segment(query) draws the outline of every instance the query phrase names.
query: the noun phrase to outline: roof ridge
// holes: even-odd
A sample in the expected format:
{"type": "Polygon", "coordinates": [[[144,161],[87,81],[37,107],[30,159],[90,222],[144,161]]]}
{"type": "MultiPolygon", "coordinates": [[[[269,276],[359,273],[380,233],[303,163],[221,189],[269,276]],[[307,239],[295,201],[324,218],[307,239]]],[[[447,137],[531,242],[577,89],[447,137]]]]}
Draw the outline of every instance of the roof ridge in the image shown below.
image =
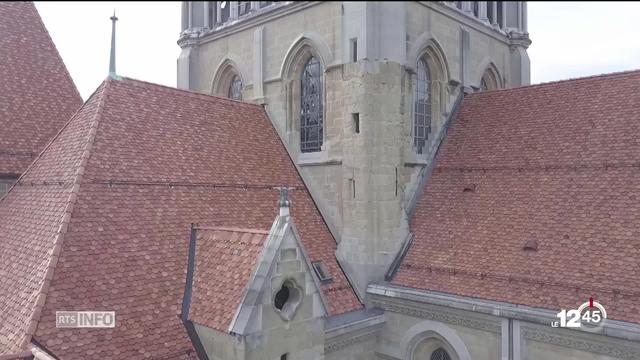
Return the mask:
{"type": "Polygon", "coordinates": [[[63,68],[68,78],[70,79],[76,94],[79,99],[83,102],[82,96],[81,96],[77,87],[69,71],[68,70],[66,65],[55,43],[52,38],[37,9],[34,2],[29,2],[33,7],[37,15],[38,20],[44,29],[44,32],[49,39],[54,48],[56,54],[63,66],[63,68]]]}
{"type": "Polygon", "coordinates": [[[180,93],[194,97],[202,98],[202,99],[211,101],[213,99],[221,100],[235,104],[240,104],[245,106],[252,107],[263,108],[262,105],[239,100],[236,100],[221,96],[213,94],[208,94],[188,89],[183,89],[166,85],[154,83],[147,81],[132,78],[124,76],[121,76],[121,80],[128,81],[135,83],[146,86],[151,86],[168,90],[180,93]]]}
{"type": "Polygon", "coordinates": [[[26,335],[20,347],[25,347],[31,340],[36,331],[40,319],[41,313],[45,305],[47,295],[62,248],[63,240],[68,228],[80,188],[82,178],[85,172],[85,168],[89,158],[90,158],[101,115],[106,101],[106,93],[112,80],[107,79],[103,84],[98,102],[87,137],[84,149],[82,153],[80,163],[74,175],[72,189],[66,202],[64,213],[56,234],[51,253],[46,269],[44,280],[39,288],[35,307],[28,321],[26,335]]]}
{"type": "Polygon", "coordinates": [[[249,229],[234,227],[215,226],[211,227],[205,226],[199,226],[198,225],[197,230],[209,230],[220,231],[235,232],[244,233],[263,234],[267,235],[270,233],[269,230],[249,229]]]}
{"type": "MultiPolygon", "coordinates": [[[[59,137],[68,126],[78,115],[84,107],[96,94],[103,86],[106,83],[103,81],[90,96],[74,113],[64,125],[51,139],[32,162],[28,166],[11,186],[7,192],[9,192],[25,177],[41,158],[48,149],[59,137]]],[[[2,202],[6,197],[0,197],[0,202],[2,202]]]]}
{"type": "Polygon", "coordinates": [[[495,93],[519,90],[527,90],[533,88],[552,86],[553,85],[566,83],[587,81],[602,78],[615,77],[637,73],[640,74],[640,68],[636,68],[638,69],[625,70],[614,72],[607,73],[603,73],[580,77],[569,78],[538,83],[534,84],[524,85],[516,87],[510,88],[506,88],[476,92],[466,96],[480,96],[484,94],[491,94],[495,93]]]}

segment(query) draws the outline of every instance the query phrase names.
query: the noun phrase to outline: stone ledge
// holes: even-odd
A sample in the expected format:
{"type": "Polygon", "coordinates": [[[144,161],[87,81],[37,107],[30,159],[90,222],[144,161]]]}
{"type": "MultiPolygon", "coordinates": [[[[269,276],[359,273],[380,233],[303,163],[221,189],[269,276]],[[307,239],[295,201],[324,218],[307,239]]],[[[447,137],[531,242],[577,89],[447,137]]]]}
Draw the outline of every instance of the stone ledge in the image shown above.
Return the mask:
{"type": "MultiPolygon", "coordinates": [[[[551,322],[557,319],[555,310],[536,308],[497,301],[478,299],[426,290],[414,289],[386,283],[369,284],[367,293],[373,296],[377,306],[390,310],[383,305],[387,303],[393,305],[402,304],[401,307],[406,307],[405,302],[417,303],[418,308],[427,304],[440,306],[503,318],[510,318],[545,326],[549,326],[551,322]]],[[[625,340],[640,341],[640,325],[632,323],[608,319],[602,328],[595,332],[580,328],[570,330],[579,333],[598,334],[625,340]]]]}
{"type": "Polygon", "coordinates": [[[614,357],[618,359],[629,360],[635,360],[640,359],[640,348],[634,348],[613,344],[608,344],[605,342],[595,341],[591,339],[583,339],[575,334],[554,334],[549,331],[544,331],[528,327],[523,324],[521,331],[523,339],[555,345],[587,352],[614,357]]]}
{"type": "Polygon", "coordinates": [[[302,167],[311,166],[336,165],[342,165],[342,158],[338,157],[330,157],[327,150],[323,150],[319,152],[307,153],[299,153],[297,160],[297,164],[302,167]]]}
{"type": "Polygon", "coordinates": [[[357,311],[328,318],[325,324],[325,354],[331,352],[336,351],[348,346],[365,341],[373,337],[377,336],[379,329],[385,324],[384,312],[380,309],[371,309],[367,310],[363,309],[357,311]]]}
{"type": "Polygon", "coordinates": [[[379,307],[387,311],[435,321],[494,333],[501,333],[501,323],[494,321],[482,319],[470,316],[458,315],[451,312],[447,312],[422,306],[422,304],[413,305],[409,305],[399,301],[383,299],[374,299],[370,302],[374,306],[379,307]]]}

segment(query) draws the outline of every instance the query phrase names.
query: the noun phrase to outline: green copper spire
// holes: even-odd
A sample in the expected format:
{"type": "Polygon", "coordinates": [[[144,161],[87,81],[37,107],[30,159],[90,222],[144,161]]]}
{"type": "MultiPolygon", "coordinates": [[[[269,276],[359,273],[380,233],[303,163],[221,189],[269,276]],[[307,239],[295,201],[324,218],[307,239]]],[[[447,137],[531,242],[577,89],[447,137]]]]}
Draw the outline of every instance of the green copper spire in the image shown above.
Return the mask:
{"type": "Polygon", "coordinates": [[[109,76],[114,79],[117,78],[116,72],[115,55],[115,34],[116,22],[118,19],[115,14],[115,9],[113,15],[111,18],[110,18],[112,22],[112,27],[111,48],[110,57],[109,72],[109,76]]]}

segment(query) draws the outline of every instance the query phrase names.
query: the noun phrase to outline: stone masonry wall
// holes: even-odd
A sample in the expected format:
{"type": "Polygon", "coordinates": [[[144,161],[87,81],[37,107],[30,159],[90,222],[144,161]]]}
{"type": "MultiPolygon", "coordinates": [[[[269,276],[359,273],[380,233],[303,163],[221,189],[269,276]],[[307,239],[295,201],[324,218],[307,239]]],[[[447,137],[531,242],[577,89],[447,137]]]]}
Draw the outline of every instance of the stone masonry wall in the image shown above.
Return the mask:
{"type": "Polygon", "coordinates": [[[457,83],[476,87],[489,64],[495,66],[505,86],[519,86],[510,79],[512,54],[506,37],[480,22],[443,5],[430,2],[408,2],[391,4],[405,10],[403,15],[391,23],[377,20],[398,8],[388,5],[344,3],[340,2],[289,4],[291,10],[282,11],[280,16],[264,15],[270,20],[246,27],[237,24],[202,38],[192,53],[191,71],[192,89],[210,94],[215,73],[224,60],[232,60],[244,81],[243,99],[262,103],[300,170],[329,227],[339,243],[338,255],[362,294],[368,282],[381,279],[408,234],[407,211],[435,148],[417,156],[412,149],[412,114],[414,71],[416,61],[427,45],[434,46],[444,59],[443,80],[438,82],[438,105],[433,113],[432,139],[439,133],[458,94],[457,83]],[[302,39],[307,39],[324,65],[324,108],[325,138],[322,152],[300,155],[298,148],[298,112],[294,105],[300,84],[287,78],[286,63],[292,49],[302,39]],[[351,36],[364,36],[357,48],[372,49],[371,54],[360,52],[357,62],[350,62],[346,54],[351,36]],[[406,37],[405,50],[397,54],[386,54],[387,49],[375,44],[389,44],[388,33],[393,33],[393,40],[406,37]],[[462,62],[462,31],[470,33],[462,62]],[[255,61],[262,58],[261,77],[257,79],[255,61]],[[359,114],[360,133],[356,133],[353,118],[354,113],[359,114]],[[393,27],[394,31],[375,30],[377,25],[393,27]],[[398,26],[404,34],[398,35],[398,26]]]}

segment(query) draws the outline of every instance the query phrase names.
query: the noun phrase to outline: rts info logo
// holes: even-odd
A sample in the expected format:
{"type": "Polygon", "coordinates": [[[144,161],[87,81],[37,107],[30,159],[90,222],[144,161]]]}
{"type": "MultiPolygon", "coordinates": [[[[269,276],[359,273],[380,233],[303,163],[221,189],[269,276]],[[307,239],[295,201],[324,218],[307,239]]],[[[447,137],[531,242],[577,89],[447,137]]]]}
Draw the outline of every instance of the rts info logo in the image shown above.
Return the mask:
{"type": "Polygon", "coordinates": [[[115,311],[56,311],[56,328],[115,328],[115,311]]]}

